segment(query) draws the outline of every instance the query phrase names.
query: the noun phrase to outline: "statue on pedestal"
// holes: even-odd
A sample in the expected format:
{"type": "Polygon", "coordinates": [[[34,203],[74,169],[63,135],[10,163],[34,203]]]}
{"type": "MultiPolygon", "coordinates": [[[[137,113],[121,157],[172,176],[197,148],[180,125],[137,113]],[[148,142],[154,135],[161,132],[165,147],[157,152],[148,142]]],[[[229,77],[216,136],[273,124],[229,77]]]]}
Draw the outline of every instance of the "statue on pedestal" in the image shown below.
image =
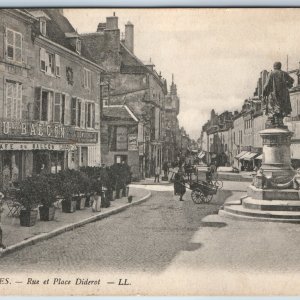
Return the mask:
{"type": "Polygon", "coordinates": [[[292,77],[290,77],[288,73],[281,70],[281,62],[275,62],[273,66],[274,70],[270,73],[264,86],[263,93],[263,109],[268,118],[266,125],[266,128],[285,128],[283,122],[283,118],[289,115],[292,111],[289,93],[288,89],[292,87],[294,81],[292,77]]]}

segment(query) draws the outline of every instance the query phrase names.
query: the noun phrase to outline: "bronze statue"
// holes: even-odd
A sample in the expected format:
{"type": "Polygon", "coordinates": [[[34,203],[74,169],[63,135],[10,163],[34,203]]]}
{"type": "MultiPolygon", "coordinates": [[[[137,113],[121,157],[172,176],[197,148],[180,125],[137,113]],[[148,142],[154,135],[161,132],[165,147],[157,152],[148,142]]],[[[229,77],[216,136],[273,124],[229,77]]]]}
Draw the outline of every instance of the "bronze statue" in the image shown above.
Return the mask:
{"type": "Polygon", "coordinates": [[[270,73],[264,86],[263,95],[264,96],[263,103],[263,109],[266,115],[268,116],[267,127],[284,127],[283,118],[289,115],[292,111],[288,88],[292,88],[294,80],[290,77],[288,73],[281,70],[281,62],[275,62],[273,66],[274,70],[270,73]]]}

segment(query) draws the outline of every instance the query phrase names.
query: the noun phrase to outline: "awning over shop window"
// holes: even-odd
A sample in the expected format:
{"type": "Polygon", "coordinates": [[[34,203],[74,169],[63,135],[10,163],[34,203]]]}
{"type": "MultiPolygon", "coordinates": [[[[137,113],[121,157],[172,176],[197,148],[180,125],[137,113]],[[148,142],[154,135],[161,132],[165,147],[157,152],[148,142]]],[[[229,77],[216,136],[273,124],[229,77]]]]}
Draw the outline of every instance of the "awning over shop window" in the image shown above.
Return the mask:
{"type": "Polygon", "coordinates": [[[248,152],[248,153],[244,155],[241,159],[249,161],[254,159],[255,157],[259,155],[259,153],[248,152]]]}
{"type": "Polygon", "coordinates": [[[260,156],[255,157],[255,159],[260,160],[264,159],[263,158],[263,154],[258,155],[260,156]]]}
{"type": "Polygon", "coordinates": [[[239,159],[247,153],[249,153],[247,151],[243,151],[241,152],[234,157],[237,159],[239,159]]]}

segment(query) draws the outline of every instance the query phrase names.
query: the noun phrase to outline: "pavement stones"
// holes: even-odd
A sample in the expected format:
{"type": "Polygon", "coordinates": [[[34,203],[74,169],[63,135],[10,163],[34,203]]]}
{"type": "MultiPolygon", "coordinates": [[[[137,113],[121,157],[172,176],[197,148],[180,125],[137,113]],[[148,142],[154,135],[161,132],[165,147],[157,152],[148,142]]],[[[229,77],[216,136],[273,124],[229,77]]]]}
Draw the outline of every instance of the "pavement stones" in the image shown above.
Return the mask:
{"type": "Polygon", "coordinates": [[[5,211],[3,213],[1,226],[3,231],[3,241],[7,248],[0,251],[0,257],[29,245],[32,245],[40,241],[45,240],[65,232],[95,221],[99,220],[120,212],[132,206],[142,203],[151,197],[151,192],[146,190],[147,189],[130,187],[130,193],[133,197],[132,203],[128,203],[127,196],[111,202],[111,206],[108,208],[102,208],[101,212],[96,213],[92,212],[91,208],[86,208],[83,210],[77,211],[74,213],[62,213],[58,208],[56,211],[55,220],[48,222],[37,221],[36,225],[32,227],[21,227],[20,222],[18,218],[7,217],[7,208],[4,207],[5,211]]]}

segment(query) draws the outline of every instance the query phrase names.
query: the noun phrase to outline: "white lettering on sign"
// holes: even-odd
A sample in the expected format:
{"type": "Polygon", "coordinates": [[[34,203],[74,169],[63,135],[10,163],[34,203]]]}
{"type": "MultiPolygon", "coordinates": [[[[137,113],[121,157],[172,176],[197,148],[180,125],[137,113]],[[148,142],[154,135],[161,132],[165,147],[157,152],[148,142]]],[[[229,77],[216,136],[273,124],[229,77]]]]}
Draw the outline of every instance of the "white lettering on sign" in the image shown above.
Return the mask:
{"type": "Polygon", "coordinates": [[[76,146],[72,144],[61,144],[41,143],[13,143],[7,142],[9,143],[0,143],[0,151],[7,150],[42,150],[59,151],[63,151],[67,150],[68,151],[72,151],[76,150],[76,146]]]}

